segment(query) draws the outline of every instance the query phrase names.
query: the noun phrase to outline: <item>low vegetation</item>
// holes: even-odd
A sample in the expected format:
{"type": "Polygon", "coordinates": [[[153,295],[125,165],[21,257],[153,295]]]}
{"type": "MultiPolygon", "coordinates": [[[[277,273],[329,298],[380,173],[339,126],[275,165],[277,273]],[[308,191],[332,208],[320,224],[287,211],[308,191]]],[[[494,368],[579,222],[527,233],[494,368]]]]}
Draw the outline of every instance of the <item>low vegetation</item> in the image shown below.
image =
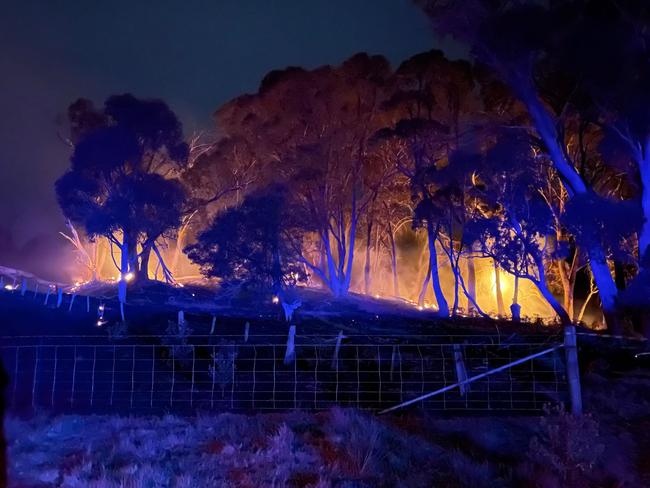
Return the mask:
{"type": "Polygon", "coordinates": [[[316,413],[294,412],[245,415],[227,413],[180,417],[63,416],[52,418],[43,414],[30,419],[7,418],[11,486],[50,487],[183,487],[206,486],[239,487],[419,487],[442,486],[465,487],[525,486],[548,487],[573,486],[649,486],[650,471],[641,454],[647,447],[649,377],[641,373],[612,381],[599,373],[589,372],[586,384],[585,405],[596,414],[577,419],[559,409],[549,407],[542,417],[495,417],[449,418],[412,412],[401,416],[378,416],[356,410],[335,409],[316,413]],[[619,409],[606,408],[615,393],[619,409]]]}

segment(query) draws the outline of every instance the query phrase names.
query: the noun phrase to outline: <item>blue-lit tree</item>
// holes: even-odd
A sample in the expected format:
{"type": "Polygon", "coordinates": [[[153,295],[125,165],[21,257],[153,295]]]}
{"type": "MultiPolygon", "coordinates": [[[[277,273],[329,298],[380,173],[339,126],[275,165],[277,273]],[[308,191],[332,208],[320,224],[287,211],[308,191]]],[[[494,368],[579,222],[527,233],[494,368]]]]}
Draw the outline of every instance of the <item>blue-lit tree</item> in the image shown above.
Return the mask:
{"type": "Polygon", "coordinates": [[[119,293],[122,303],[126,296],[125,274],[134,273],[137,277],[146,278],[149,256],[152,251],[156,253],[165,270],[165,278],[170,279],[155,242],[167,232],[172,231],[179,225],[185,202],[185,190],[175,177],[186,163],[188,150],[183,140],[181,124],[164,102],[157,100],[140,100],[130,95],[109,97],[102,111],[95,110],[89,102],[78,101],[71,106],[70,118],[74,147],[70,168],[56,183],[57,196],[64,215],[74,223],[82,226],[90,238],[103,236],[120,249],[121,257],[120,263],[115,263],[121,274],[119,293]]]}
{"type": "Polygon", "coordinates": [[[352,283],[359,227],[369,211],[380,207],[372,204],[385,173],[371,164],[369,141],[380,124],[383,83],[390,72],[388,63],[383,57],[358,54],[336,68],[327,66],[311,71],[295,68],[271,72],[264,79],[257,93],[236,98],[219,109],[216,114],[221,133],[231,141],[244,145],[248,161],[255,161],[255,181],[248,186],[248,192],[278,182],[285,186],[291,195],[292,215],[298,216],[307,238],[302,242],[300,259],[310,272],[336,296],[347,295],[352,283]]]}
{"type": "MultiPolygon", "coordinates": [[[[586,12],[590,12],[589,6],[598,10],[598,2],[519,2],[480,0],[465,1],[451,0],[417,0],[430,16],[439,32],[451,34],[468,45],[475,57],[491,67],[522,103],[526,110],[531,128],[537,136],[571,198],[577,195],[587,195],[592,191],[589,182],[579,170],[567,151],[561,122],[565,114],[554,100],[555,90],[548,90],[549,74],[558,74],[557,51],[569,47],[567,32],[576,32],[576,21],[586,12]]],[[[615,315],[617,289],[608,266],[606,250],[596,244],[585,247],[592,273],[596,282],[608,325],[619,331],[615,315]]]]}
{"type": "Polygon", "coordinates": [[[481,201],[484,211],[475,213],[473,220],[466,225],[466,230],[480,246],[483,255],[492,258],[501,268],[515,277],[514,293],[511,308],[513,320],[519,321],[521,308],[517,300],[519,279],[530,280],[564,323],[571,323],[571,318],[549,289],[547,278],[547,267],[557,250],[551,238],[555,233],[556,222],[551,208],[541,192],[544,158],[538,156],[526,132],[511,132],[500,135],[490,148],[480,154],[469,158],[475,161],[476,198],[481,201]]]}
{"type": "MultiPolygon", "coordinates": [[[[393,124],[378,132],[377,138],[390,141],[402,148],[401,157],[396,159],[395,163],[400,173],[408,178],[411,188],[411,198],[416,209],[413,222],[426,230],[429,252],[428,271],[425,276],[425,284],[430,280],[440,315],[447,315],[457,312],[459,288],[463,284],[459,264],[464,244],[457,240],[464,219],[465,207],[463,187],[465,178],[459,165],[448,164],[449,154],[463,144],[477,136],[476,126],[480,125],[482,103],[479,86],[470,63],[463,61],[449,61],[441,51],[430,51],[416,55],[402,63],[395,73],[392,96],[383,106],[390,115],[389,120],[393,124]],[[440,282],[438,252],[439,245],[447,257],[455,277],[455,283],[451,311],[440,282]]],[[[470,308],[475,307],[475,296],[470,296],[470,308]]]]}

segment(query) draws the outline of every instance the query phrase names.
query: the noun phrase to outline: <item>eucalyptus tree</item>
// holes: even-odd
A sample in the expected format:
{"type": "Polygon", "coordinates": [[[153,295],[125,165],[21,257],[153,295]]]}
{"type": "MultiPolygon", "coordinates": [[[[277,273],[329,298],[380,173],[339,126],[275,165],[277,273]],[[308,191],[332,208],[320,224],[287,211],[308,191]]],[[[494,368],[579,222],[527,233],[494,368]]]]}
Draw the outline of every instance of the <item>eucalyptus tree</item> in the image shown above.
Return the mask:
{"type": "Polygon", "coordinates": [[[547,275],[547,270],[557,251],[551,238],[555,233],[555,222],[552,209],[540,190],[545,181],[546,173],[538,168],[543,167],[545,158],[539,155],[526,133],[509,131],[496,136],[485,150],[465,157],[475,161],[475,195],[483,208],[482,212],[475,214],[471,222],[466,225],[466,230],[480,246],[482,253],[497,262],[500,268],[514,276],[514,289],[511,310],[513,320],[520,321],[522,307],[518,301],[519,279],[530,280],[564,323],[571,323],[571,318],[550,290],[547,275]]]}
{"type": "Polygon", "coordinates": [[[162,261],[155,242],[166,233],[174,230],[179,225],[186,199],[185,190],[176,177],[186,163],[188,148],[183,139],[181,123],[165,103],[159,100],[141,100],[129,95],[108,97],[102,110],[96,110],[88,101],[77,101],[71,106],[70,115],[74,148],[70,161],[71,167],[56,183],[57,198],[64,214],[71,222],[82,226],[89,237],[103,236],[120,249],[121,259],[119,264],[113,259],[121,274],[119,293],[122,303],[126,297],[126,275],[131,272],[142,278],[147,278],[147,265],[150,252],[155,252],[162,261]]]}
{"type": "MultiPolygon", "coordinates": [[[[569,39],[577,40],[575,36],[580,36],[580,19],[600,9],[598,1],[556,2],[539,2],[476,0],[467,1],[449,0],[416,0],[432,20],[437,32],[450,34],[468,46],[474,58],[490,66],[510,88],[527,110],[530,126],[541,142],[570,197],[590,194],[592,189],[576,167],[566,149],[561,121],[565,114],[556,110],[552,97],[544,87],[550,73],[558,73],[560,51],[574,52],[569,39]]],[[[617,289],[609,269],[606,251],[595,242],[585,248],[609,327],[619,330],[615,315],[617,289]]],[[[621,2],[611,2],[612,6],[621,2]]],[[[580,59],[572,59],[577,64],[580,59]]]]}
{"type": "MultiPolygon", "coordinates": [[[[455,312],[458,307],[458,289],[464,285],[460,271],[460,257],[467,243],[457,240],[464,218],[464,181],[441,181],[459,169],[450,164],[449,157],[457,149],[477,139],[484,125],[484,104],[481,88],[472,65],[465,61],[450,61],[439,51],[434,50],[416,55],[402,63],[396,71],[392,85],[393,93],[383,107],[389,114],[390,125],[378,132],[377,137],[401,145],[403,156],[395,160],[397,168],[409,181],[415,215],[414,224],[426,230],[429,253],[428,271],[425,276],[425,283],[430,281],[440,316],[450,314],[449,303],[440,281],[439,247],[447,257],[454,276],[454,290],[451,311],[455,312]]],[[[474,296],[468,299],[473,308],[476,301],[474,296]]]]}
{"type": "Polygon", "coordinates": [[[337,67],[326,66],[310,71],[294,68],[271,72],[263,79],[258,93],[245,95],[228,102],[216,112],[220,131],[226,139],[245,147],[246,159],[255,162],[255,181],[249,189],[279,182],[287,188],[289,205],[304,227],[305,235],[297,236],[293,244],[304,266],[335,295],[345,295],[351,287],[355,252],[360,222],[369,211],[375,208],[372,203],[386,174],[370,164],[370,139],[380,125],[383,112],[379,109],[384,97],[383,86],[391,71],[388,63],[383,57],[358,54],[337,67]]]}
{"type": "Polygon", "coordinates": [[[206,276],[219,278],[226,283],[241,283],[271,290],[284,304],[286,290],[305,278],[304,270],[293,247],[290,242],[301,229],[292,225],[293,219],[286,205],[286,189],[275,186],[260,190],[245,197],[241,204],[230,207],[216,216],[209,226],[200,233],[195,244],[188,247],[186,251],[191,259],[201,266],[202,271],[206,276]]]}

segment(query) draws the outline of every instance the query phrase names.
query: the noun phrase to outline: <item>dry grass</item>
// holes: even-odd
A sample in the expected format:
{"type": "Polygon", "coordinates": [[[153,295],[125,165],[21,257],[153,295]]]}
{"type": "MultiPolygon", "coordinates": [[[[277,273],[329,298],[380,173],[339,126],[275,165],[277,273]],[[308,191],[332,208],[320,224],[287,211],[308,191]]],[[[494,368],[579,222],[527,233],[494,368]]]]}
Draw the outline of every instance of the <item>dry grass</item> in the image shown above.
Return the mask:
{"type": "Polygon", "coordinates": [[[616,383],[618,414],[610,407],[612,385],[593,377],[585,397],[587,407],[604,413],[579,419],[551,408],[543,418],[519,417],[442,418],[412,414],[399,417],[379,417],[354,410],[336,409],[313,414],[298,412],[247,416],[227,413],[192,417],[40,416],[29,419],[8,418],[5,422],[9,441],[10,486],[40,488],[60,486],[69,488],[148,487],[298,487],[307,488],[422,487],[441,486],[478,488],[482,487],[643,486],[648,478],[643,464],[649,403],[635,378],[626,385],[616,383]]]}

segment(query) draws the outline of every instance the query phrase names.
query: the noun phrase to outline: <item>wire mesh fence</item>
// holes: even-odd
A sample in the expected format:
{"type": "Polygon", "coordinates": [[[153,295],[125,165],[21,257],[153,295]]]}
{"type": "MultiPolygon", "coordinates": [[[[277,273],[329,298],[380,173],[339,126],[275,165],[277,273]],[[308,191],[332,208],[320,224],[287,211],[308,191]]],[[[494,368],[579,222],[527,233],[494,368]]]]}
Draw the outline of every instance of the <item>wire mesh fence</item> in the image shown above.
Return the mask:
{"type": "MultiPolygon", "coordinates": [[[[238,410],[259,411],[300,409],[319,410],[337,405],[377,411],[512,362],[548,348],[550,339],[518,336],[507,341],[495,340],[495,336],[403,336],[368,339],[349,337],[337,347],[336,340],[296,336],[295,355],[285,359],[287,343],[279,336],[243,342],[241,337],[195,336],[191,342],[172,336],[139,336],[112,343],[105,339],[60,336],[48,338],[15,338],[2,344],[0,354],[11,379],[8,395],[10,409],[46,408],[64,412],[177,412],[203,410],[238,410]]],[[[537,411],[547,402],[565,402],[567,392],[566,371],[563,355],[556,351],[418,403],[418,407],[429,410],[461,411],[537,411]]]]}

